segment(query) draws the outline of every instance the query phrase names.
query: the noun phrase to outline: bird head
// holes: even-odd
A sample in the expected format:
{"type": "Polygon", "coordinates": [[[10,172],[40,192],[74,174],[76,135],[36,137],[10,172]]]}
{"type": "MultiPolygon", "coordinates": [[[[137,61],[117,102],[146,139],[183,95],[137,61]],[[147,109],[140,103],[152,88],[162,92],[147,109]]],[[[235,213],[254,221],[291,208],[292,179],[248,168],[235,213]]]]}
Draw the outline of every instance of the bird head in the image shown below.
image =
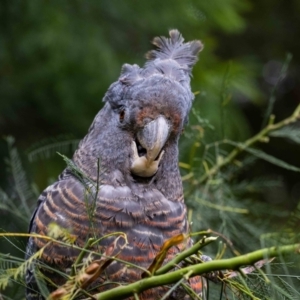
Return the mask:
{"type": "Polygon", "coordinates": [[[197,60],[197,55],[202,48],[201,41],[184,42],[182,35],[176,30],[170,30],[170,38],[156,37],[152,43],[158,48],[145,54],[148,60],[142,69],[137,65],[124,64],[119,79],[110,86],[104,98],[105,106],[96,117],[89,133],[78,148],[84,150],[90,141],[94,146],[90,154],[95,152],[97,147],[95,143],[100,146],[96,155],[104,162],[110,158],[110,162],[106,163],[105,167],[121,170],[122,174],[129,173],[133,176],[145,178],[150,178],[158,172],[160,166],[163,162],[178,166],[178,157],[176,149],[179,137],[187,120],[194,96],[190,87],[190,77],[192,68],[197,60]]]}

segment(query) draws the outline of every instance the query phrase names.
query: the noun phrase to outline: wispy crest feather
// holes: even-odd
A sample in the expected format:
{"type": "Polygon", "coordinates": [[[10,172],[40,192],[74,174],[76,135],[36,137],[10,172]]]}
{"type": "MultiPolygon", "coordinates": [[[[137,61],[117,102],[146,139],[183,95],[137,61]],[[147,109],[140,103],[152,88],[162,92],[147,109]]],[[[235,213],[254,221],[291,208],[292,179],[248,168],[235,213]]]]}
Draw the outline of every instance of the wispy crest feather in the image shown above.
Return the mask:
{"type": "Polygon", "coordinates": [[[168,60],[170,59],[175,61],[182,67],[191,70],[193,66],[198,60],[197,54],[203,49],[203,44],[198,40],[192,41],[184,44],[184,39],[179,31],[175,29],[169,31],[170,38],[162,37],[155,37],[152,42],[158,49],[149,51],[146,55],[146,58],[151,61],[156,60],[168,60]]]}

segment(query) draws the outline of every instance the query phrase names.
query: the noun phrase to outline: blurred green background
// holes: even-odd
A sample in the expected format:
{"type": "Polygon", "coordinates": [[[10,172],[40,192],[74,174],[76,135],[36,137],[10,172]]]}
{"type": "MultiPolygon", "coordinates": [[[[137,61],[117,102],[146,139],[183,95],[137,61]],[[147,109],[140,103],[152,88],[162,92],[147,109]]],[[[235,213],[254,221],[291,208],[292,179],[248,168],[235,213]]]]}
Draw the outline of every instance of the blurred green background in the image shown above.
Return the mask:
{"type": "MultiPolygon", "coordinates": [[[[275,92],[276,100],[273,111],[277,121],[289,116],[300,102],[299,70],[300,66],[300,0],[212,0],[208,1],[192,0],[150,0],[80,0],[67,1],[55,0],[0,0],[0,136],[13,136],[25,169],[27,181],[35,183],[34,193],[27,199],[32,210],[35,205],[36,197],[66,166],[60,156],[51,154],[49,148],[30,162],[27,157],[42,146],[71,140],[75,143],[85,135],[94,117],[103,104],[102,98],[110,84],[117,80],[123,63],[143,65],[145,53],[152,47],[150,42],[154,36],[167,35],[169,29],[176,28],[181,31],[186,40],[201,39],[205,46],[193,71],[192,88],[197,95],[193,104],[197,114],[191,114],[190,131],[197,126],[197,115],[210,122],[212,130],[205,130],[206,143],[226,138],[237,141],[243,141],[260,130],[272,91],[277,83],[288,53],[292,54],[293,58],[286,73],[278,84],[275,92]]],[[[268,187],[267,183],[259,190],[247,191],[247,197],[269,207],[269,215],[276,206],[282,212],[281,219],[275,214],[272,220],[279,225],[285,222],[289,212],[294,210],[300,199],[300,174],[288,171],[259,160],[244,170],[236,179],[239,183],[259,177],[278,182],[268,187]]],[[[275,138],[259,147],[264,151],[300,168],[300,145],[280,138],[275,138]]],[[[14,183],[5,158],[9,156],[6,140],[0,139],[0,186],[13,200],[18,208],[20,199],[12,187],[14,183]]],[[[27,223],[5,210],[0,210],[0,227],[7,231],[27,231],[27,223]]],[[[181,162],[188,162],[193,141],[188,131],[181,141],[181,162]]],[[[64,153],[70,157],[74,148],[64,147],[64,153]]],[[[215,224],[202,221],[196,228],[215,224]]],[[[199,156],[203,153],[200,140],[199,156]]],[[[193,207],[191,198],[186,201],[193,207]]]]}
{"type": "MultiPolygon", "coordinates": [[[[230,98],[225,118],[225,133],[230,138],[243,139],[260,128],[271,90],[276,82],[288,51],[294,56],[287,75],[278,88],[275,112],[278,120],[289,115],[299,101],[299,62],[300,44],[298,40],[300,28],[299,14],[300,4],[297,0],[285,2],[274,0],[253,1],[248,0],[176,1],[119,1],[115,0],[89,1],[11,1],[1,0],[0,8],[0,136],[13,135],[16,140],[16,144],[21,152],[34,148],[37,142],[67,137],[83,138],[95,115],[102,105],[102,98],[109,85],[117,79],[123,62],[144,64],[144,53],[151,48],[150,41],[156,35],[167,35],[169,29],[178,28],[183,34],[186,40],[201,39],[205,46],[193,73],[192,87],[194,91],[200,91],[193,105],[206,118],[218,128],[222,126],[219,116],[220,96],[224,90],[224,77],[227,76],[225,89],[230,98]]],[[[56,161],[40,161],[38,165],[31,166],[33,180],[42,189],[47,183],[47,178],[57,175],[63,163],[58,156],[56,161]]],[[[280,144],[270,149],[295,164],[300,163],[299,150],[294,144],[282,149],[280,144]]],[[[5,141],[0,141],[0,157],[8,156],[5,141]]],[[[2,187],[7,177],[2,158],[0,179],[2,187]]]]}

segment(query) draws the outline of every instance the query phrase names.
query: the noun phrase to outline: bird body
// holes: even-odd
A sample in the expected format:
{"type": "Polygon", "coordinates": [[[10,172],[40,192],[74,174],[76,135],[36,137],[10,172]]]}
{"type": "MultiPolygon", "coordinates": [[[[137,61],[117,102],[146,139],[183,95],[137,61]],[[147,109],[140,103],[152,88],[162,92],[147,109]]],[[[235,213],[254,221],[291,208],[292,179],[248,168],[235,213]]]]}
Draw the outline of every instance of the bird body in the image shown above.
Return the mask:
{"type": "MultiPolygon", "coordinates": [[[[158,37],[152,42],[159,48],[147,54],[148,61],[143,68],[133,65],[124,64],[119,80],[110,86],[104,98],[105,105],[96,116],[86,136],[80,143],[72,159],[72,163],[81,172],[77,173],[69,167],[64,170],[57,181],[46,189],[39,197],[38,204],[30,223],[30,232],[44,235],[48,234],[50,225],[54,223],[61,228],[68,230],[75,239],[74,245],[84,248],[89,238],[104,238],[92,249],[101,253],[113,245],[116,240],[116,232],[125,233],[128,243],[115,246],[118,253],[118,259],[129,263],[114,260],[97,279],[87,288],[91,294],[123,284],[127,284],[141,279],[143,270],[132,265],[147,269],[155,258],[165,241],[180,234],[189,234],[189,229],[181,179],[178,167],[178,143],[180,135],[187,120],[193,97],[190,87],[191,68],[197,62],[197,55],[203,45],[198,41],[184,43],[181,34],[176,30],[170,30],[170,38],[158,37]]],[[[70,269],[81,252],[78,248],[56,243],[50,243],[45,239],[30,237],[27,246],[27,259],[40,249],[44,250],[38,261],[62,272],[70,269]]],[[[26,277],[27,289],[26,300],[44,299],[39,292],[35,269],[32,265],[27,271],[26,277]]],[[[166,292],[168,287],[159,287],[144,291],[139,295],[139,299],[160,299],[166,292]]],[[[54,284],[52,291],[65,283],[66,277],[49,270],[43,272],[54,284]]],[[[182,250],[191,246],[192,240],[188,240],[168,250],[166,263],[182,250]]],[[[197,293],[201,292],[200,278],[192,280],[197,293]]],[[[179,299],[175,291],[169,299],[179,299]]]]}

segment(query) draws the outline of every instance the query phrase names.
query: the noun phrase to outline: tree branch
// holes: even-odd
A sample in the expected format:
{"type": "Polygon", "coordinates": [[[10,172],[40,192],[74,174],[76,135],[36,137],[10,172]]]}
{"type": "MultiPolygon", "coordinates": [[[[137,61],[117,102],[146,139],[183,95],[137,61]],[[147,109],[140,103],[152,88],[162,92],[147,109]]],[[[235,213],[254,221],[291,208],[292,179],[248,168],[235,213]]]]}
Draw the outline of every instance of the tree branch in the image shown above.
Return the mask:
{"type": "MultiPolygon", "coordinates": [[[[203,175],[199,179],[196,184],[198,185],[204,182],[210,178],[214,175],[222,168],[230,163],[235,159],[237,155],[244,151],[248,147],[260,141],[268,141],[268,137],[269,133],[283,127],[295,122],[300,119],[300,105],[298,105],[292,115],[285,119],[275,124],[274,123],[274,115],[271,115],[267,126],[254,136],[242,143],[241,143],[230,152],[223,160],[218,162],[203,175]]],[[[221,143],[228,143],[224,139],[221,143]]]]}
{"type": "Polygon", "coordinates": [[[233,258],[228,259],[216,260],[198,264],[187,267],[162,275],[155,275],[149,278],[146,278],[125,286],[120,286],[110,290],[94,295],[94,298],[99,300],[122,299],[142,292],[148,289],[175,283],[181,280],[187,274],[191,277],[220,270],[225,270],[229,269],[236,270],[246,265],[252,265],[256,262],[263,259],[295,252],[296,253],[300,253],[300,244],[295,244],[286,246],[266,248],[233,258]]]}

